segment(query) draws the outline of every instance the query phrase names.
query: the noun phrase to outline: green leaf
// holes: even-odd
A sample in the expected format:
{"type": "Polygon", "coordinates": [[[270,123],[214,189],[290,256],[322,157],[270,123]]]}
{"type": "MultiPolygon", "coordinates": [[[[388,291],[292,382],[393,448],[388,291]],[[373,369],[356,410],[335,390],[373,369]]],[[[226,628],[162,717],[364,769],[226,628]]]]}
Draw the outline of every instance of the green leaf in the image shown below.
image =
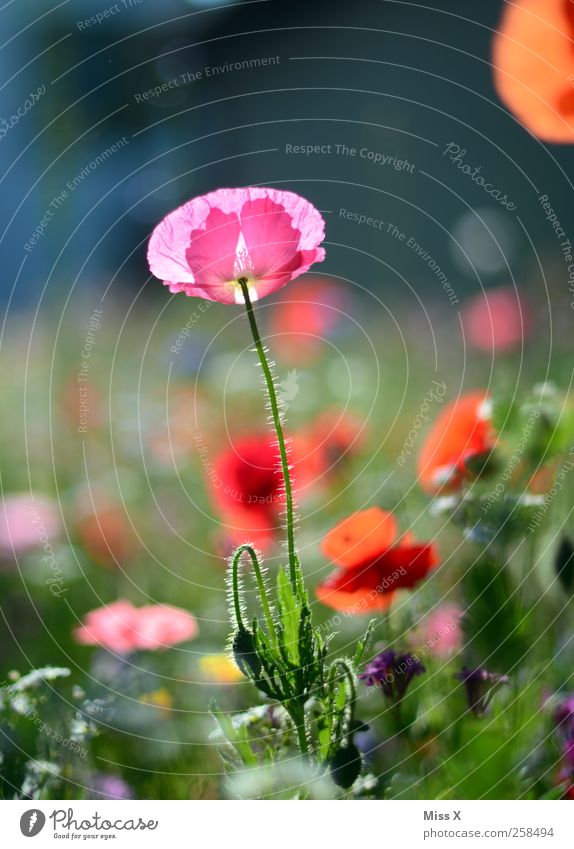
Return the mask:
{"type": "Polygon", "coordinates": [[[286,570],[280,568],[277,578],[277,585],[279,608],[279,617],[282,628],[282,642],[288,659],[296,666],[300,665],[299,646],[299,625],[302,611],[302,607],[294,593],[286,570]]]}
{"type": "Polygon", "coordinates": [[[373,618],[369,623],[364,636],[357,644],[353,664],[357,668],[360,664],[369,645],[376,622],[373,618]]]}
{"type": "Polygon", "coordinates": [[[257,765],[257,758],[250,745],[247,734],[247,730],[244,726],[237,729],[234,727],[230,717],[219,709],[213,700],[210,705],[210,711],[227,741],[232,745],[239,755],[241,759],[246,765],[253,766],[257,765]]]}
{"type": "Polygon", "coordinates": [[[525,664],[531,643],[530,622],[530,611],[522,607],[519,590],[510,583],[508,567],[484,555],[467,570],[462,580],[467,607],[463,622],[471,664],[481,665],[487,657],[490,671],[505,673],[519,664],[525,664]]]}
{"type": "Polygon", "coordinates": [[[330,752],[332,741],[332,727],[333,717],[331,712],[322,712],[317,720],[316,727],[317,753],[319,761],[326,761],[330,752]]]}

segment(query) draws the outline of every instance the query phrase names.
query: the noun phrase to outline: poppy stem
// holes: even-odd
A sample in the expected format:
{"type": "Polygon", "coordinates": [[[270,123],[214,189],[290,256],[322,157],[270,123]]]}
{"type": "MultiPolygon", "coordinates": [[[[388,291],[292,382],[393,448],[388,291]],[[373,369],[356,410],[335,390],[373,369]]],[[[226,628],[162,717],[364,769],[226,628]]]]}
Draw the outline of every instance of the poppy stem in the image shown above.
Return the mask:
{"type": "Polygon", "coordinates": [[[349,712],[349,726],[352,725],[354,718],[354,711],[356,699],[356,688],[353,673],[348,663],[341,658],[337,658],[331,664],[329,672],[329,688],[333,690],[337,676],[337,670],[339,670],[339,674],[346,678],[349,692],[349,698],[347,705],[349,712]]]}
{"type": "Polygon", "coordinates": [[[276,636],[274,624],[269,605],[261,568],[255,550],[248,544],[242,544],[235,552],[233,556],[233,585],[235,612],[238,623],[238,627],[242,627],[239,597],[238,576],[238,567],[241,556],[247,551],[251,559],[256,578],[257,586],[270,639],[276,644],[276,636]]]}
{"type": "Polygon", "coordinates": [[[286,504],[287,542],[288,549],[290,579],[294,589],[298,588],[298,563],[295,550],[294,521],[294,507],[292,487],[289,471],[289,466],[280,410],[272,373],[258,329],[246,279],[240,277],[238,281],[241,287],[251,331],[264,375],[271,408],[273,421],[280,453],[282,473],[284,484],[286,504]]]}
{"type": "Polygon", "coordinates": [[[236,627],[240,630],[244,630],[244,626],[242,618],[239,582],[238,573],[238,563],[243,550],[239,549],[233,554],[232,565],[232,587],[234,610],[236,622],[236,627]]]}
{"type": "Polygon", "coordinates": [[[296,708],[295,707],[287,708],[289,714],[296,730],[298,745],[303,759],[309,759],[309,746],[306,733],[305,720],[305,714],[303,705],[298,704],[296,708]]]}

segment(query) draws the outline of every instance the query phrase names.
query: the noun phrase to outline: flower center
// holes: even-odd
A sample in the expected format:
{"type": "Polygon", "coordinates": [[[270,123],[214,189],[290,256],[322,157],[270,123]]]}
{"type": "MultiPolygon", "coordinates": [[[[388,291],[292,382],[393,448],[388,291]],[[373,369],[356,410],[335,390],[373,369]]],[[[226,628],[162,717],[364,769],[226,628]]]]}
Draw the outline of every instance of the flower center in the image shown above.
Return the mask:
{"type": "Polygon", "coordinates": [[[235,302],[239,304],[245,304],[241,283],[247,284],[250,299],[254,301],[258,299],[258,295],[254,285],[255,279],[253,272],[252,262],[243,233],[240,230],[235,256],[233,271],[236,279],[231,283],[234,287],[234,294],[235,302]]]}
{"type": "Polygon", "coordinates": [[[236,304],[244,304],[245,300],[240,280],[247,285],[249,297],[252,302],[258,300],[258,294],[255,287],[255,278],[241,277],[236,280],[230,281],[230,285],[234,288],[234,298],[236,304]]]}

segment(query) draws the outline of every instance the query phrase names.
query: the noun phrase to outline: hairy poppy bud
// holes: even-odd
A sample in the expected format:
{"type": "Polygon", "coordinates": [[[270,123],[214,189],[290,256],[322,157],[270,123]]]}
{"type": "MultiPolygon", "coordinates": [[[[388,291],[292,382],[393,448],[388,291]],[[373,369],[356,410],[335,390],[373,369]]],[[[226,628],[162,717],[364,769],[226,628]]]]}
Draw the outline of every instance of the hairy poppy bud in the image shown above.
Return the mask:
{"type": "Polygon", "coordinates": [[[353,719],[349,726],[349,735],[351,736],[357,733],[363,733],[369,730],[370,726],[366,723],[360,720],[353,719]]]}
{"type": "Polygon", "coordinates": [[[255,646],[254,636],[252,632],[244,628],[239,628],[234,636],[232,646],[234,659],[237,665],[246,677],[257,679],[260,675],[262,666],[256,651],[255,646]]]}
{"type": "Polygon", "coordinates": [[[359,776],[361,771],[362,766],[360,753],[356,745],[352,742],[348,742],[346,746],[340,748],[332,757],[330,763],[330,768],[331,776],[335,784],[343,789],[347,789],[351,787],[359,776]]]}
{"type": "Polygon", "coordinates": [[[570,593],[574,592],[574,547],[571,541],[568,537],[564,537],[561,541],[555,556],[554,568],[561,585],[565,592],[570,593]]]}

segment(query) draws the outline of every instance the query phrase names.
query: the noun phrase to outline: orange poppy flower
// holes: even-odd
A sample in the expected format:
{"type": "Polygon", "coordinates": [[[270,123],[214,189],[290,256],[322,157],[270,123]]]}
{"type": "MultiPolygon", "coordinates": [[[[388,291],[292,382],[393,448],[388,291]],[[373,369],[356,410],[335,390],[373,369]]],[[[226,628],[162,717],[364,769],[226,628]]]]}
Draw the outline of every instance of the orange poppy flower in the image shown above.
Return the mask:
{"type": "Polygon", "coordinates": [[[123,513],[116,506],[110,507],[85,516],[78,521],[76,527],[77,534],[89,556],[99,565],[113,568],[119,566],[124,566],[134,551],[135,541],[132,530],[123,513]]]}
{"type": "Polygon", "coordinates": [[[484,390],[476,390],[465,394],[446,406],[438,417],[426,438],[418,457],[417,470],[420,485],[426,491],[431,494],[456,490],[469,474],[468,463],[472,458],[488,454],[494,446],[494,436],[490,420],[485,412],[485,402],[488,396],[484,390]]]}
{"type": "Polygon", "coordinates": [[[383,550],[389,549],[397,537],[397,524],[393,515],[377,507],[373,507],[355,513],[343,520],[332,529],[323,540],[321,548],[324,555],[339,566],[349,568],[363,561],[376,556],[383,550]]]}
{"type": "Polygon", "coordinates": [[[574,141],[574,19],[574,7],[569,0],[515,0],[511,3],[505,3],[499,30],[493,41],[494,82],[499,95],[506,105],[529,131],[548,142],[570,143],[574,141]]]}
{"type": "Polygon", "coordinates": [[[349,614],[357,614],[386,609],[390,606],[396,590],[414,587],[439,563],[435,548],[431,543],[416,543],[410,534],[397,540],[397,526],[393,515],[376,507],[350,515],[327,534],[322,545],[322,552],[340,567],[315,589],[318,600],[331,608],[349,614]]]}

